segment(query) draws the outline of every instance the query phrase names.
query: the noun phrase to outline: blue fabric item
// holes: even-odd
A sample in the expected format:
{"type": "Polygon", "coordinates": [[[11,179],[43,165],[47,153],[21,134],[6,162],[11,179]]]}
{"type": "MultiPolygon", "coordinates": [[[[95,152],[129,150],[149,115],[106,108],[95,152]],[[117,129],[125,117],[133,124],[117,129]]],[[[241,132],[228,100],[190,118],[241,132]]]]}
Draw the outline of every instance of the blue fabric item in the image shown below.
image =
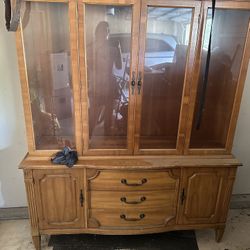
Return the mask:
{"type": "Polygon", "coordinates": [[[55,164],[66,165],[68,167],[73,167],[73,166],[78,160],[78,156],[77,151],[75,151],[70,148],[66,146],[62,151],[57,152],[55,156],[52,159],[51,157],[51,162],[55,164]]]}

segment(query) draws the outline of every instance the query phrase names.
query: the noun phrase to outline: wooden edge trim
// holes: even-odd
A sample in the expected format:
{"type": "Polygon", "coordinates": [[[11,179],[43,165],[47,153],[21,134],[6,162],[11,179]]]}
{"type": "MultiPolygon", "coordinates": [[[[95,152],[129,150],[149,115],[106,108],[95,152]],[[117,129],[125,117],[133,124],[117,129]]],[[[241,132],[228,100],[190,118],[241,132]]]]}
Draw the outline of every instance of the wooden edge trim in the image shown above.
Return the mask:
{"type": "Polygon", "coordinates": [[[25,2],[34,2],[34,3],[36,2],[43,3],[41,2],[46,3],[67,3],[72,0],[25,0],[25,2]]]}
{"type": "Polygon", "coordinates": [[[131,5],[136,3],[137,2],[139,1],[135,0],[79,0],[79,2],[87,4],[92,4],[97,5],[95,4],[102,5],[131,5]]]}
{"type": "Polygon", "coordinates": [[[179,230],[186,230],[208,228],[215,229],[219,227],[223,227],[226,223],[218,223],[216,224],[201,224],[183,225],[185,224],[175,225],[163,226],[156,228],[157,227],[152,228],[134,229],[112,229],[97,229],[91,228],[85,229],[81,228],[77,229],[48,229],[41,230],[39,231],[43,234],[71,234],[88,233],[93,234],[114,235],[125,235],[138,234],[136,235],[143,234],[147,234],[159,232],[163,232],[179,230]]]}
{"type": "Polygon", "coordinates": [[[229,153],[232,149],[233,142],[235,130],[236,130],[237,121],[239,113],[241,101],[243,93],[244,87],[245,82],[248,69],[248,65],[250,56],[250,20],[249,23],[247,33],[246,40],[243,52],[243,57],[238,78],[238,82],[232,111],[229,127],[226,143],[226,148],[229,153]]]}
{"type": "MultiPolygon", "coordinates": [[[[250,2],[248,1],[232,1],[220,0],[222,1],[217,1],[216,4],[216,8],[220,8],[233,9],[249,9],[250,7],[250,2]]],[[[204,1],[205,6],[206,10],[207,8],[211,8],[212,6],[211,1],[204,1]]]]}
{"type": "Polygon", "coordinates": [[[74,113],[73,117],[74,117],[75,138],[76,148],[79,154],[81,155],[82,153],[82,141],[81,112],[81,106],[80,87],[80,83],[79,79],[80,77],[79,72],[78,51],[78,45],[77,12],[77,4],[74,0],[69,0],[69,10],[68,10],[70,34],[70,43],[71,57],[72,79],[73,91],[74,109],[74,113]]]}
{"type": "Polygon", "coordinates": [[[23,35],[22,26],[21,23],[16,33],[16,43],[18,62],[19,67],[19,71],[21,86],[22,97],[24,110],[25,123],[26,129],[26,133],[28,145],[28,151],[30,152],[34,152],[35,150],[35,141],[34,137],[33,124],[31,106],[29,89],[28,80],[27,70],[26,66],[25,53],[23,42],[23,35]]]}
{"type": "Polygon", "coordinates": [[[82,152],[84,155],[88,151],[89,145],[89,130],[88,103],[87,104],[88,97],[87,75],[86,51],[86,48],[84,32],[85,26],[85,4],[82,3],[84,2],[79,1],[78,4],[78,34],[79,44],[78,42],[79,50],[79,64],[80,70],[79,68],[80,76],[80,85],[81,105],[82,127],[82,136],[81,134],[82,142],[82,152]]]}
{"type": "Polygon", "coordinates": [[[137,154],[140,155],[145,155],[143,154],[148,155],[174,155],[178,156],[179,154],[178,150],[176,149],[140,149],[137,154]]]}
{"type": "Polygon", "coordinates": [[[200,4],[202,4],[198,1],[191,1],[171,0],[165,1],[167,0],[156,0],[158,1],[152,0],[147,0],[147,5],[153,6],[166,7],[174,7],[178,8],[178,7],[182,8],[187,7],[187,8],[194,7],[199,7],[200,4]]]}
{"type": "Polygon", "coordinates": [[[87,170],[88,169],[84,168],[83,176],[83,180],[84,194],[84,216],[83,214],[84,218],[84,227],[86,228],[88,227],[87,222],[88,224],[88,209],[90,206],[90,202],[88,194],[88,185],[87,174],[87,170]]]}
{"type": "Polygon", "coordinates": [[[195,148],[191,148],[191,149],[186,150],[187,154],[193,155],[197,155],[201,154],[206,155],[211,155],[215,154],[215,155],[219,154],[223,154],[227,155],[225,154],[230,154],[226,149],[222,148],[217,149],[215,148],[208,148],[200,149],[202,148],[197,149],[195,148]]]}
{"type": "Polygon", "coordinates": [[[192,83],[191,80],[195,62],[195,56],[197,40],[197,32],[199,28],[200,19],[201,3],[195,7],[193,12],[192,15],[191,24],[191,28],[189,36],[189,42],[188,49],[186,57],[185,73],[183,83],[182,98],[181,103],[181,107],[179,115],[179,124],[177,138],[177,149],[180,155],[184,152],[185,148],[186,126],[188,119],[187,112],[188,114],[188,106],[190,98],[190,91],[192,83]]]}
{"type": "Polygon", "coordinates": [[[27,195],[28,205],[28,209],[30,221],[31,229],[32,236],[36,236],[40,234],[39,229],[38,210],[37,211],[36,197],[35,199],[36,194],[34,184],[33,175],[32,170],[24,170],[24,178],[26,191],[27,195]]]}
{"type": "Polygon", "coordinates": [[[199,24],[197,38],[196,43],[194,64],[193,66],[191,80],[190,90],[189,97],[189,107],[187,117],[186,127],[185,138],[184,153],[185,155],[190,153],[190,148],[189,150],[191,136],[194,117],[195,111],[195,107],[198,90],[199,82],[199,76],[201,67],[202,49],[203,40],[205,31],[206,19],[206,14],[204,8],[204,3],[202,3],[200,11],[199,24]]]}
{"type": "Polygon", "coordinates": [[[127,144],[128,152],[129,154],[133,154],[135,143],[135,124],[136,94],[136,89],[133,94],[132,91],[131,86],[131,82],[133,71],[134,73],[136,78],[138,74],[138,62],[139,58],[138,58],[140,27],[140,12],[141,2],[137,1],[133,4],[132,9],[131,31],[130,52],[130,72],[128,87],[129,85],[129,103],[128,108],[127,129],[127,144]]]}

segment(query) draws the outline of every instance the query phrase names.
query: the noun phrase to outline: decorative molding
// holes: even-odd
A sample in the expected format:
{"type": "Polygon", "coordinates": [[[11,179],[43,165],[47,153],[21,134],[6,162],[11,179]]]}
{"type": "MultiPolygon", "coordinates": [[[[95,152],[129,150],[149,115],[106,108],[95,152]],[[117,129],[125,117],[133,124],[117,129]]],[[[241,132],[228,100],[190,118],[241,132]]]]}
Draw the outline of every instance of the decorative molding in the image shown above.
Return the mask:
{"type": "Polygon", "coordinates": [[[92,217],[88,219],[88,227],[91,228],[99,228],[101,226],[99,221],[96,219],[92,217]]]}
{"type": "Polygon", "coordinates": [[[101,172],[97,169],[87,169],[87,178],[88,180],[92,180],[96,178],[100,173],[101,172]]]}
{"type": "Polygon", "coordinates": [[[174,179],[178,179],[176,180],[180,179],[181,171],[180,167],[179,169],[172,169],[168,171],[170,177],[174,179]]]}
{"type": "Polygon", "coordinates": [[[31,228],[32,232],[32,236],[36,236],[39,235],[38,214],[36,204],[35,192],[34,187],[34,183],[33,179],[25,179],[25,183],[27,196],[28,201],[29,213],[31,228]]]}

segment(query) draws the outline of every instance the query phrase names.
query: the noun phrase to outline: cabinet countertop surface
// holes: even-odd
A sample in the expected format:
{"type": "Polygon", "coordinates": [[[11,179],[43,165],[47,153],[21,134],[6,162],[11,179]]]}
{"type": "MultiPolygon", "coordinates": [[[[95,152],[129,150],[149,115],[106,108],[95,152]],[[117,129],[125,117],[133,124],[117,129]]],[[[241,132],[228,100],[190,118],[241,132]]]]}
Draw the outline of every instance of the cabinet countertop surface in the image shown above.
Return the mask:
{"type": "MultiPolygon", "coordinates": [[[[128,156],[124,156],[110,157],[106,156],[98,157],[100,156],[92,157],[80,157],[77,163],[73,167],[73,169],[80,168],[88,168],[111,169],[157,169],[162,168],[185,167],[229,167],[229,166],[233,167],[242,165],[238,160],[231,155],[209,156],[195,156],[190,156],[128,156]]],[[[68,168],[64,165],[52,164],[49,157],[41,156],[35,156],[27,155],[24,159],[20,164],[19,168],[24,169],[44,169],[48,168],[53,169],[63,169],[68,168]]]]}

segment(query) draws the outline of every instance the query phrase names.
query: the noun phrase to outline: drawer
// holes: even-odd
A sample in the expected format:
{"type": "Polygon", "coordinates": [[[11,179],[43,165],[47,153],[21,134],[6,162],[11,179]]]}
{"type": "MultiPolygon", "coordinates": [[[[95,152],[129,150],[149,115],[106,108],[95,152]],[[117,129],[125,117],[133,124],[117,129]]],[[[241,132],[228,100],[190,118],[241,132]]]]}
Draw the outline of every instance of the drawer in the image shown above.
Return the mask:
{"type": "Polygon", "coordinates": [[[108,227],[113,228],[121,228],[119,229],[126,228],[126,229],[133,228],[140,228],[155,227],[164,226],[169,223],[175,223],[175,216],[176,212],[171,205],[166,207],[151,209],[126,209],[122,210],[115,209],[117,210],[107,209],[108,210],[102,209],[93,209],[89,210],[89,227],[108,228],[108,227]]]}
{"type": "Polygon", "coordinates": [[[89,183],[88,188],[91,190],[114,190],[118,191],[121,190],[133,191],[140,190],[151,190],[172,189],[177,189],[179,182],[179,177],[174,176],[171,174],[171,170],[165,171],[115,171],[103,170],[98,172],[95,176],[89,179],[89,183]]]}
{"type": "Polygon", "coordinates": [[[163,207],[167,205],[171,205],[175,208],[178,193],[174,190],[164,190],[160,191],[122,191],[124,192],[118,191],[91,191],[89,195],[90,204],[90,208],[97,209],[110,209],[115,208],[113,209],[136,208],[144,208],[163,207]]]}

